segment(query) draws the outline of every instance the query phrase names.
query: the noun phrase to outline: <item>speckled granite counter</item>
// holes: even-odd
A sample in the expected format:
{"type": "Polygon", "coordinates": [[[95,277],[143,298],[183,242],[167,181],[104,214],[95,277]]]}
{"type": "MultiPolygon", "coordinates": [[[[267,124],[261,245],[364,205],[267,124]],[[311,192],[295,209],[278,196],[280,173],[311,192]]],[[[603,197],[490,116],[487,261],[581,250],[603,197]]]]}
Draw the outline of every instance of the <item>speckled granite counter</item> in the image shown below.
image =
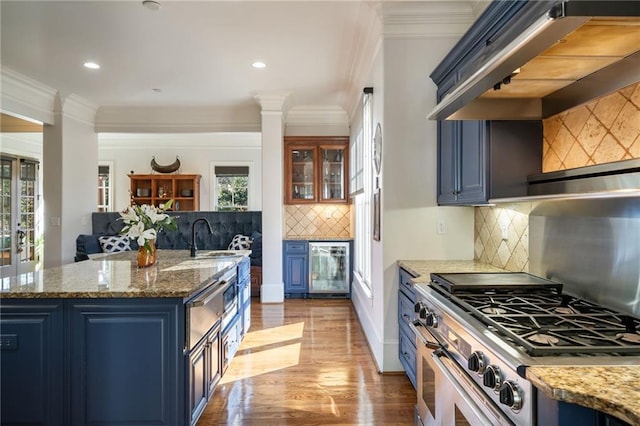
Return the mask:
{"type": "Polygon", "coordinates": [[[204,287],[231,267],[235,266],[242,257],[248,255],[250,251],[237,251],[238,256],[217,258],[204,251],[200,252],[196,258],[190,258],[188,250],[159,250],[157,263],[147,268],[137,268],[136,251],[118,253],[93,260],[89,260],[19,275],[3,279],[0,291],[0,298],[107,298],[124,297],[128,298],[141,297],[188,297],[204,287]]]}
{"type": "Polygon", "coordinates": [[[439,272],[443,273],[448,272],[505,272],[505,270],[488,264],[479,262],[472,260],[399,260],[398,265],[408,271],[413,275],[418,277],[413,279],[414,283],[426,283],[430,281],[430,274],[434,272],[439,272]]]}
{"type": "Polygon", "coordinates": [[[542,392],[550,398],[593,408],[614,416],[633,425],[640,425],[640,365],[609,365],[605,366],[555,366],[533,367],[527,368],[526,377],[542,392]]]}

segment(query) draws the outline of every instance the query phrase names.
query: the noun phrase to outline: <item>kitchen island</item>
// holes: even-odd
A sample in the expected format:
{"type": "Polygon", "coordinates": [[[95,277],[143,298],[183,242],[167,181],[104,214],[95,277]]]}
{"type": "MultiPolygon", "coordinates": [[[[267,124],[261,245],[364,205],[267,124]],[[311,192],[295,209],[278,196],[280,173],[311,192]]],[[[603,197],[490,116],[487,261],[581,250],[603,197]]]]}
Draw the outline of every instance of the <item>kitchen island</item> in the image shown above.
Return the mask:
{"type": "Polygon", "coordinates": [[[206,251],[191,259],[187,250],[159,250],[159,262],[149,268],[138,269],[135,252],[127,252],[2,279],[0,296],[1,372],[2,423],[19,423],[57,425],[119,424],[184,425],[196,423],[248,326],[244,315],[242,288],[249,288],[249,260],[245,251],[233,256],[213,256],[206,251]]]}

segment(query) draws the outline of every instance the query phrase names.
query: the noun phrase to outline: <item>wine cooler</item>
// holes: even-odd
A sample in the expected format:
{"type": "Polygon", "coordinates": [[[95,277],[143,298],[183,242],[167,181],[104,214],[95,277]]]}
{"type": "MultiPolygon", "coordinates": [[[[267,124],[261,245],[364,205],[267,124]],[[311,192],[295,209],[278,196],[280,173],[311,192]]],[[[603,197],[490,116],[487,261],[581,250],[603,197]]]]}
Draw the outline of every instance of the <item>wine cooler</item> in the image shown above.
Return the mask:
{"type": "Polygon", "coordinates": [[[310,242],[309,245],[309,291],[310,295],[338,296],[349,297],[350,289],[350,267],[349,263],[350,255],[348,242],[310,242]]]}

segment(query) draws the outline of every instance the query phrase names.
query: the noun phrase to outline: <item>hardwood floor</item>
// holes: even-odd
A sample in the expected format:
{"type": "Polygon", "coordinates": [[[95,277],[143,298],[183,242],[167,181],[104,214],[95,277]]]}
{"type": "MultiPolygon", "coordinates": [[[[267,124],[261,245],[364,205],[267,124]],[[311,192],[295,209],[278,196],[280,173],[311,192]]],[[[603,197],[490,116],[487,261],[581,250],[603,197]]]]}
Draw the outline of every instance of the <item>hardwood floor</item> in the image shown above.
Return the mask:
{"type": "Polygon", "coordinates": [[[379,375],[350,300],[320,299],[287,299],[284,304],[262,304],[252,300],[252,325],[239,350],[217,388],[197,426],[216,425],[412,425],[416,393],[405,374],[379,375]]]}

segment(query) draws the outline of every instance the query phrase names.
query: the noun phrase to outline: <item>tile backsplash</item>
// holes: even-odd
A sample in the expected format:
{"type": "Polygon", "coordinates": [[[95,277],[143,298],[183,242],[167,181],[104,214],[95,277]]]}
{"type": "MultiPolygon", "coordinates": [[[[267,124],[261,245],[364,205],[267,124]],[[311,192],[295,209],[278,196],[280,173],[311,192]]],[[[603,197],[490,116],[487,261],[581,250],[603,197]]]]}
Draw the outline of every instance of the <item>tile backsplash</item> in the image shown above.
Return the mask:
{"type": "Polygon", "coordinates": [[[338,205],[318,204],[310,205],[285,205],[285,239],[348,239],[352,238],[351,214],[351,206],[342,204],[338,205]]]}
{"type": "MultiPolygon", "coordinates": [[[[544,143],[543,148],[543,172],[549,172],[640,157],[640,82],[609,95],[595,100],[589,103],[543,120],[544,143]]],[[[487,207],[475,207],[474,242],[474,259],[511,271],[528,271],[529,247],[529,215],[534,205],[526,202],[487,207]],[[507,240],[503,239],[503,228],[507,230],[506,234],[507,240]]]]}
{"type": "Polygon", "coordinates": [[[553,116],[543,121],[544,142],[543,147],[543,172],[548,172],[635,158],[640,158],[640,83],[636,83],[621,90],[565,112],[553,116]]]}
{"type": "Polygon", "coordinates": [[[528,220],[532,207],[532,203],[515,203],[496,206],[475,208],[474,245],[474,256],[476,260],[515,272],[528,271],[529,245],[528,220]]]}

